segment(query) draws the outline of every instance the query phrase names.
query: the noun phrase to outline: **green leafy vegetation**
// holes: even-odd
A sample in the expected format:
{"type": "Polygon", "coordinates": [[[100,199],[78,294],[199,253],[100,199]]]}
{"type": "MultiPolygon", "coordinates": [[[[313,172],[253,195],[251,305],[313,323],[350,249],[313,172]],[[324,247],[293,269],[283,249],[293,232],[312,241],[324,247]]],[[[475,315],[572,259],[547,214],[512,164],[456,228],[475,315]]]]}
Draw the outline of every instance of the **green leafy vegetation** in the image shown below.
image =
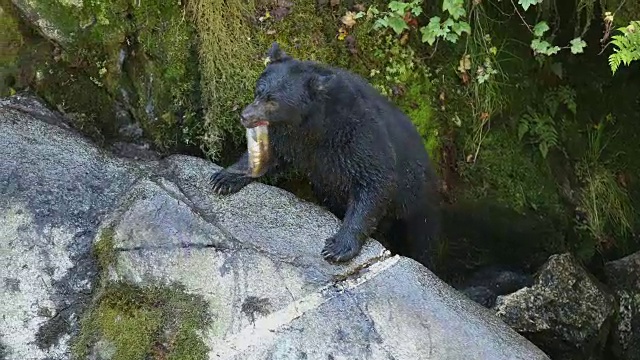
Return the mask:
{"type": "Polygon", "coordinates": [[[390,2],[389,7],[392,12],[388,13],[379,13],[371,6],[366,17],[354,15],[354,19],[361,19],[352,31],[356,36],[356,40],[368,55],[364,61],[368,70],[363,69],[359,70],[382,94],[388,97],[404,110],[417,127],[424,140],[426,149],[437,162],[440,157],[440,132],[441,126],[433,116],[433,104],[431,100],[434,93],[431,83],[431,77],[424,63],[418,59],[413,45],[407,43],[401,38],[396,37],[403,31],[390,33],[385,31],[385,23],[389,21],[390,17],[409,12],[417,16],[421,14],[420,1],[410,3],[390,2]],[[377,35],[382,32],[382,36],[377,35]]]}
{"type": "Polygon", "coordinates": [[[18,73],[18,62],[20,50],[24,40],[19,30],[19,24],[15,18],[0,6],[0,23],[4,24],[0,28],[0,61],[0,96],[5,96],[10,95],[15,92],[14,88],[16,81],[16,77],[18,73]]]}
{"type": "MultiPolygon", "coordinates": [[[[405,14],[409,12],[414,16],[422,15],[421,0],[415,0],[410,3],[408,3],[397,1],[391,1],[388,5],[389,11],[379,12],[376,7],[370,7],[368,11],[371,14],[378,16],[374,24],[374,29],[389,28],[393,29],[394,32],[399,35],[405,30],[409,30],[409,27],[407,23],[404,19],[405,14]]],[[[362,16],[362,12],[355,15],[356,19],[362,16]]]]}
{"type": "Polygon", "coordinates": [[[432,45],[437,39],[441,38],[452,43],[456,43],[461,35],[464,33],[470,34],[471,30],[469,23],[460,19],[466,15],[466,11],[463,5],[463,0],[444,0],[442,7],[443,12],[448,12],[450,17],[443,21],[439,16],[435,16],[429,19],[429,23],[425,26],[420,28],[420,32],[422,33],[422,41],[432,45]]]}
{"type": "Polygon", "coordinates": [[[542,3],[543,0],[518,0],[518,4],[522,6],[522,8],[526,11],[532,6],[537,4],[542,3]]]}
{"type": "Polygon", "coordinates": [[[609,57],[609,64],[613,73],[615,74],[621,64],[628,65],[633,61],[640,60],[640,21],[632,21],[627,27],[621,27],[617,29],[621,34],[613,35],[611,43],[616,47],[613,53],[609,57]]]}
{"type": "MultiPolygon", "coordinates": [[[[470,25],[462,19],[466,14],[463,0],[444,0],[442,4],[442,12],[448,12],[449,16],[445,21],[438,16],[431,17],[427,25],[419,28],[421,34],[421,41],[432,45],[440,38],[455,44],[463,33],[469,34],[471,31],[470,25]]],[[[375,16],[374,29],[380,29],[391,28],[398,36],[405,31],[410,31],[409,23],[415,23],[415,18],[420,16],[423,12],[422,7],[423,0],[413,0],[412,2],[392,1],[387,4],[389,11],[379,11],[376,6],[371,6],[367,11],[367,17],[375,16]]],[[[360,11],[354,18],[359,18],[365,14],[360,11]]]]}
{"type": "Polygon", "coordinates": [[[475,163],[461,162],[461,172],[467,181],[472,184],[464,195],[465,199],[482,199],[489,198],[494,199],[510,208],[520,211],[531,209],[550,214],[557,215],[563,211],[555,181],[550,167],[542,159],[531,154],[521,143],[517,137],[504,127],[500,129],[492,129],[486,136],[483,143],[483,149],[475,163]]]}
{"type": "Polygon", "coordinates": [[[522,116],[518,125],[518,138],[522,140],[526,134],[532,143],[537,145],[542,156],[546,159],[549,149],[559,146],[559,136],[556,127],[556,121],[563,122],[562,114],[559,120],[557,120],[559,105],[563,104],[574,116],[577,111],[577,105],[575,102],[575,91],[567,87],[563,86],[545,93],[543,100],[543,107],[537,111],[528,105],[527,112],[522,116]]]}
{"type": "Polygon", "coordinates": [[[611,244],[614,235],[617,239],[624,239],[632,231],[633,215],[633,210],[628,193],[620,184],[615,173],[609,169],[610,164],[602,158],[603,152],[608,143],[604,130],[607,124],[612,124],[612,119],[609,115],[606,121],[596,125],[595,129],[588,131],[588,147],[585,154],[576,165],[576,174],[583,184],[579,199],[579,210],[585,213],[586,220],[585,227],[597,241],[597,246],[608,246],[615,245],[623,247],[627,244],[611,244]]]}
{"type": "Polygon", "coordinates": [[[541,154],[545,159],[550,148],[558,146],[558,135],[555,127],[555,123],[553,117],[546,113],[540,114],[529,108],[527,113],[523,115],[519,123],[518,134],[519,139],[522,139],[524,135],[528,133],[533,138],[533,142],[539,145],[538,146],[541,154]]]}

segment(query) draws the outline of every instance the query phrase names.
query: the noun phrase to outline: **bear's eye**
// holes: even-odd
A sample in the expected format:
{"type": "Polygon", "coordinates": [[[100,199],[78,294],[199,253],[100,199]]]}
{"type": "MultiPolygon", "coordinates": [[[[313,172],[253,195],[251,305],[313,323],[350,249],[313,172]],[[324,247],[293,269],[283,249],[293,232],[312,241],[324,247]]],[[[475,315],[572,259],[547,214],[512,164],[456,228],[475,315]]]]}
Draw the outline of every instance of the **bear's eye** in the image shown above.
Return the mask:
{"type": "Polygon", "coordinates": [[[262,81],[257,84],[255,92],[255,96],[262,96],[266,90],[266,84],[262,81]]]}

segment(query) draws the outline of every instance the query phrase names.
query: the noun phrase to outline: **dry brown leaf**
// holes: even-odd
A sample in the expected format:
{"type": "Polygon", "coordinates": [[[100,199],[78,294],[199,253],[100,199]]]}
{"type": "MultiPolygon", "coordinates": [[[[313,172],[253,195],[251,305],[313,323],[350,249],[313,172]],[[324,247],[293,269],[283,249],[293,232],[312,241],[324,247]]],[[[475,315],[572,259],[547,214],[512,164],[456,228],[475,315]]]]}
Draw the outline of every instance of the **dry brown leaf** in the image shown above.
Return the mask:
{"type": "Polygon", "coordinates": [[[462,73],[466,72],[466,71],[471,69],[471,64],[470,55],[465,55],[460,59],[459,64],[458,71],[462,73]]]}
{"type": "Polygon", "coordinates": [[[411,12],[407,11],[409,12],[406,12],[403,18],[404,21],[411,27],[418,27],[418,23],[416,18],[412,16],[411,12]]]}
{"type": "Polygon", "coordinates": [[[349,28],[353,27],[356,23],[356,21],[355,17],[356,13],[349,11],[347,11],[345,15],[341,18],[341,22],[348,28],[349,28]]]}
{"type": "Polygon", "coordinates": [[[461,73],[459,77],[464,85],[468,85],[469,84],[471,80],[471,76],[466,72],[462,73],[461,73]]]}

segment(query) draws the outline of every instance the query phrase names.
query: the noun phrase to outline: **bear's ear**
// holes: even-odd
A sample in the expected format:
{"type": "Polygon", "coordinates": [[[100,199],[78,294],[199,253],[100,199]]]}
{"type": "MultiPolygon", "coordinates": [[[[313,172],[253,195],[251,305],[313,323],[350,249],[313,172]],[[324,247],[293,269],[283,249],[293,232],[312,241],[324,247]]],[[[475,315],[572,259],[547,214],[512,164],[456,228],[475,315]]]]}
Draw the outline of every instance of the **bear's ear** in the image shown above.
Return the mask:
{"type": "Polygon", "coordinates": [[[323,93],[329,87],[331,83],[335,78],[335,74],[327,73],[325,74],[315,74],[309,81],[309,85],[312,91],[319,93],[323,93]]]}
{"type": "Polygon", "coordinates": [[[277,42],[273,42],[271,46],[267,52],[268,61],[269,63],[273,63],[285,61],[290,59],[292,58],[288,55],[282,50],[277,42]]]}

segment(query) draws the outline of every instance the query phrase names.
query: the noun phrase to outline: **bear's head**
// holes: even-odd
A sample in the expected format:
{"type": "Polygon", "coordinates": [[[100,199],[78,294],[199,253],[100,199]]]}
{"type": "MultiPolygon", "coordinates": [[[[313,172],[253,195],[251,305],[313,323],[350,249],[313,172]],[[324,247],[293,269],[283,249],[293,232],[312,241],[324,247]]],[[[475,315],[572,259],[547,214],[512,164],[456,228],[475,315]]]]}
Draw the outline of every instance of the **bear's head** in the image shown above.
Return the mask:
{"type": "Polygon", "coordinates": [[[251,128],[260,125],[278,125],[282,124],[297,125],[320,105],[335,78],[335,74],[330,70],[316,63],[296,60],[287,54],[280,48],[278,43],[274,41],[267,53],[269,63],[258,79],[254,91],[254,101],[242,110],[241,117],[241,124],[247,128],[251,128]]]}

